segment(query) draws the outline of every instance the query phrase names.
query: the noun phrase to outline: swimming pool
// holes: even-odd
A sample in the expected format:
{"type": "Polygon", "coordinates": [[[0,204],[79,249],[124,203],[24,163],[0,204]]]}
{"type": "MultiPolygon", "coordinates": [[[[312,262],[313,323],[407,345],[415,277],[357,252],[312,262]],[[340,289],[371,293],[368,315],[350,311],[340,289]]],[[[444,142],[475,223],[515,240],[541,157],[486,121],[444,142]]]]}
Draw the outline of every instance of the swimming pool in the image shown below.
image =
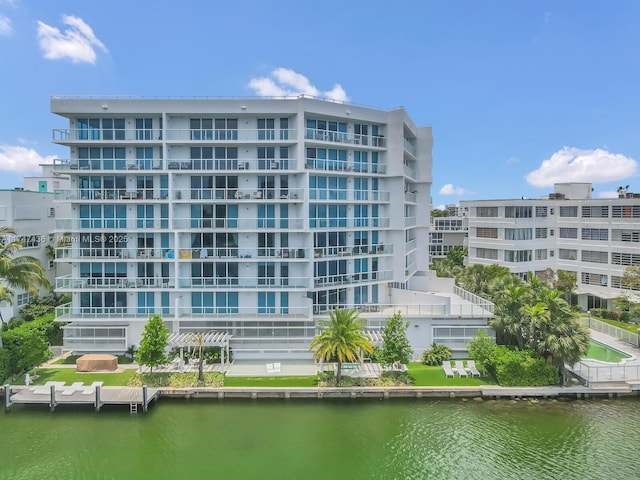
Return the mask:
{"type": "Polygon", "coordinates": [[[585,358],[612,363],[618,363],[625,359],[631,358],[631,356],[618,350],[594,340],[591,340],[588,352],[585,358]]]}

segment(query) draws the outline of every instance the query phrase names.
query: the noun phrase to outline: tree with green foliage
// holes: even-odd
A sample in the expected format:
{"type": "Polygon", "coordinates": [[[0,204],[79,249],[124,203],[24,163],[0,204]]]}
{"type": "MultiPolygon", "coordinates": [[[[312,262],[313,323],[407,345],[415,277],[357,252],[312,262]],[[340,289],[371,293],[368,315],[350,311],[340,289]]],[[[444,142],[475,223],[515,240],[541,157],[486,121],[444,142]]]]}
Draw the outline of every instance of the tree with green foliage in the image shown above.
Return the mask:
{"type": "Polygon", "coordinates": [[[444,345],[433,343],[432,348],[423,352],[422,363],[426,365],[433,366],[442,365],[443,362],[452,358],[452,352],[450,348],[444,345]]]}
{"type": "Polygon", "coordinates": [[[640,286],[640,265],[633,265],[625,268],[622,278],[622,282],[623,288],[630,289],[640,286]]]}
{"type": "Polygon", "coordinates": [[[612,300],[614,305],[619,314],[618,317],[620,321],[628,322],[637,318],[640,305],[631,301],[630,298],[625,295],[620,295],[612,300]]]}
{"type": "Polygon", "coordinates": [[[198,354],[198,380],[203,383],[204,380],[204,357],[203,353],[204,341],[204,332],[192,332],[189,336],[191,341],[195,344],[198,354]]]}
{"type": "Polygon", "coordinates": [[[404,322],[400,313],[396,313],[391,317],[387,318],[386,324],[382,329],[382,335],[384,342],[380,357],[384,364],[389,365],[396,363],[404,364],[408,363],[410,357],[413,352],[406,334],[409,322],[404,322]]]}
{"type": "Polygon", "coordinates": [[[32,322],[26,322],[18,325],[14,328],[8,329],[2,332],[4,348],[8,353],[8,373],[11,375],[17,375],[38,366],[47,360],[50,356],[49,344],[47,340],[47,324],[53,322],[48,320],[40,321],[37,320],[32,322]]]}
{"type": "Polygon", "coordinates": [[[509,271],[508,267],[504,267],[497,264],[488,265],[474,264],[463,269],[461,273],[456,278],[456,283],[466,290],[471,292],[484,298],[492,299],[495,286],[502,279],[511,275],[509,271]]]}
{"type": "Polygon", "coordinates": [[[153,372],[153,367],[161,365],[166,362],[166,356],[165,351],[168,344],[169,332],[160,315],[155,315],[149,319],[145,327],[141,339],[140,344],[135,356],[137,362],[141,365],[145,365],[150,367],[151,372],[153,372]]]}
{"type": "MultiPolygon", "coordinates": [[[[18,288],[39,296],[39,291],[37,287],[50,288],[46,271],[37,258],[30,256],[16,256],[22,247],[22,243],[16,236],[16,230],[10,227],[2,226],[0,231],[0,300],[12,304],[14,294],[13,289],[18,288]]],[[[0,317],[0,324],[5,320],[0,317]]]]}
{"type": "Polygon", "coordinates": [[[488,335],[486,331],[480,330],[478,334],[468,345],[468,351],[471,358],[480,363],[484,372],[486,370],[486,366],[493,363],[493,359],[496,353],[496,345],[492,337],[488,335]]]}
{"type": "Polygon", "coordinates": [[[438,277],[443,277],[456,278],[464,269],[464,260],[468,253],[467,249],[466,249],[461,246],[456,246],[450,249],[445,258],[436,260],[433,263],[433,269],[435,270],[438,277]]]}
{"type": "Polygon", "coordinates": [[[342,362],[362,362],[362,353],[369,353],[373,352],[373,347],[363,330],[363,325],[356,311],[352,309],[336,309],[329,312],[329,321],[323,320],[319,322],[319,333],[311,342],[310,349],[314,351],[314,355],[316,359],[327,361],[335,360],[337,364],[336,382],[339,386],[341,379],[342,362]]]}
{"type": "Polygon", "coordinates": [[[577,278],[576,273],[563,270],[559,270],[555,271],[548,267],[545,272],[545,277],[546,275],[548,285],[553,289],[561,291],[565,300],[569,303],[571,302],[571,295],[577,287],[577,278]]]}

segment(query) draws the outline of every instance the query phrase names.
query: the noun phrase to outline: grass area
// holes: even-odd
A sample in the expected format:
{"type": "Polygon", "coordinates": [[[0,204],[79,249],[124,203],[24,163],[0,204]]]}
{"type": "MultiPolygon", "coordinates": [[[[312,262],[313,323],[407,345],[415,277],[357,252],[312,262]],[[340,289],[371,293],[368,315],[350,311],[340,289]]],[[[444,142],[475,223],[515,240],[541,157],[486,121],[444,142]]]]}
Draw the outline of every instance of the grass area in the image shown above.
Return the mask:
{"type": "Polygon", "coordinates": [[[317,378],[314,376],[299,376],[297,377],[225,377],[224,384],[225,387],[305,387],[317,387],[317,378]]]}
{"type": "Polygon", "coordinates": [[[640,325],[636,324],[629,323],[608,319],[593,316],[593,318],[616,327],[626,330],[633,333],[638,333],[638,329],[640,328],[640,325]]]}
{"type": "MultiPolygon", "coordinates": [[[[70,385],[75,382],[83,382],[88,385],[95,381],[103,381],[105,386],[126,386],[131,378],[135,375],[135,370],[128,369],[121,372],[109,373],[99,372],[101,373],[77,373],[75,369],[63,368],[39,368],[37,371],[38,378],[32,381],[36,385],[41,385],[48,381],[63,381],[70,385]]],[[[15,381],[15,385],[24,385],[24,375],[15,381]]]]}
{"type": "Polygon", "coordinates": [[[408,363],[409,374],[414,380],[413,386],[470,386],[497,385],[496,380],[492,377],[488,376],[484,377],[462,377],[456,376],[452,378],[447,378],[441,366],[429,366],[416,362],[408,363]]]}

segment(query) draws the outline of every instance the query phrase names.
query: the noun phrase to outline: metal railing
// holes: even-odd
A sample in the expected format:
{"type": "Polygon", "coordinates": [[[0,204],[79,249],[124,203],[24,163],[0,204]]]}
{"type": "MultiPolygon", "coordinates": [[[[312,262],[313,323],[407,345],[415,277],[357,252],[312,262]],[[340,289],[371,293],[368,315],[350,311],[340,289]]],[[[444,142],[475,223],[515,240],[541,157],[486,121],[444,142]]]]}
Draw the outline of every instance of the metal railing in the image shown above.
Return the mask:
{"type": "Polygon", "coordinates": [[[376,136],[358,134],[343,132],[324,130],[306,128],[305,133],[305,139],[307,140],[358,145],[384,148],[386,144],[384,137],[380,135],[376,136]]]}
{"type": "Polygon", "coordinates": [[[375,163],[356,163],[344,160],[335,160],[311,158],[307,158],[305,161],[305,168],[309,169],[327,171],[352,172],[357,173],[363,173],[382,174],[386,173],[386,165],[375,163]]]}
{"type": "Polygon", "coordinates": [[[620,328],[590,317],[581,317],[580,320],[581,324],[587,327],[614,337],[636,346],[640,346],[639,342],[640,338],[638,333],[634,333],[624,329],[620,328]]]}
{"type": "Polygon", "coordinates": [[[454,286],[454,293],[463,299],[473,304],[478,306],[487,311],[493,314],[494,312],[495,305],[491,302],[458,286],[454,286]]]}

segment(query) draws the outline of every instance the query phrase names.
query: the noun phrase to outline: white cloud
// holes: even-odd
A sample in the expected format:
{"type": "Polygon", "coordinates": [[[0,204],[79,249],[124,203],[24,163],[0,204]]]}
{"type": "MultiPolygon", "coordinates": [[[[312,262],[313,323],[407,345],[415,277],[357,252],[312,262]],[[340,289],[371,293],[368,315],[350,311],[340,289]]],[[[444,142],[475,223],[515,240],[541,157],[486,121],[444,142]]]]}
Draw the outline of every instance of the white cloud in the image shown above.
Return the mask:
{"type": "Polygon", "coordinates": [[[439,194],[444,195],[464,195],[466,192],[463,188],[459,187],[454,187],[453,184],[446,184],[439,190],[439,194]]]}
{"type": "Polygon", "coordinates": [[[446,206],[443,204],[442,204],[438,206],[434,206],[433,209],[438,210],[446,211],[444,210],[446,210],[446,206]]]}
{"type": "Polygon", "coordinates": [[[621,154],[614,154],[602,149],[588,150],[579,149],[574,147],[565,147],[559,151],[555,153],[548,159],[544,160],[539,168],[526,175],[525,179],[531,185],[538,187],[550,187],[555,183],[572,182],[605,183],[626,178],[637,173],[638,163],[634,160],[621,154]]]}
{"type": "Polygon", "coordinates": [[[0,36],[8,36],[12,35],[13,31],[12,25],[11,24],[11,20],[5,15],[0,15],[0,36]]]}
{"type": "Polygon", "coordinates": [[[39,165],[45,163],[52,163],[56,155],[46,156],[42,156],[35,150],[21,146],[0,145],[0,171],[6,171],[18,173],[27,173],[38,172],[41,170],[39,165]]]}
{"type": "Polygon", "coordinates": [[[45,58],[54,60],[57,59],[68,58],[74,63],[79,63],[83,62],[95,64],[96,60],[96,52],[94,46],[106,52],[107,50],[103,43],[96,37],[91,27],[78,17],[66,15],[62,17],[62,23],[68,27],[62,32],[57,28],[38,21],[38,25],[37,32],[40,46],[44,54],[45,58]]]}
{"type": "Polygon", "coordinates": [[[261,96],[296,96],[302,94],[325,98],[336,101],[345,102],[349,101],[349,98],[340,84],[336,84],[331,90],[323,91],[312,85],[308,78],[290,69],[284,68],[277,68],[271,72],[270,77],[264,77],[251,79],[248,86],[261,96]]]}

